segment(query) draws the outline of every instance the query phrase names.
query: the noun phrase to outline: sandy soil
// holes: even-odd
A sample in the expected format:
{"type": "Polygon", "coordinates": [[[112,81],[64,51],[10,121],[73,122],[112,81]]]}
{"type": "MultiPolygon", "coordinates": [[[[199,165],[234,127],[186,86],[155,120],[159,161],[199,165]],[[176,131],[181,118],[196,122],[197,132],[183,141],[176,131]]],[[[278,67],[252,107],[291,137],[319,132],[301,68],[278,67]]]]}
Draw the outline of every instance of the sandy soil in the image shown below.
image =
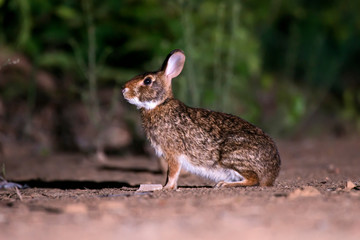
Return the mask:
{"type": "Polygon", "coordinates": [[[179,182],[180,188],[176,191],[135,192],[141,183],[164,183],[166,177],[160,172],[156,160],[140,156],[111,157],[108,162],[100,163],[87,158],[83,155],[65,154],[57,154],[49,156],[39,156],[21,147],[5,146],[5,157],[0,161],[6,164],[6,179],[31,186],[26,189],[20,189],[18,194],[15,190],[0,190],[0,239],[184,239],[360,239],[360,138],[348,138],[336,139],[327,138],[318,140],[280,141],[278,143],[282,159],[282,169],[274,187],[262,188],[262,187],[219,189],[212,188],[213,183],[190,175],[182,175],[179,182]]]}

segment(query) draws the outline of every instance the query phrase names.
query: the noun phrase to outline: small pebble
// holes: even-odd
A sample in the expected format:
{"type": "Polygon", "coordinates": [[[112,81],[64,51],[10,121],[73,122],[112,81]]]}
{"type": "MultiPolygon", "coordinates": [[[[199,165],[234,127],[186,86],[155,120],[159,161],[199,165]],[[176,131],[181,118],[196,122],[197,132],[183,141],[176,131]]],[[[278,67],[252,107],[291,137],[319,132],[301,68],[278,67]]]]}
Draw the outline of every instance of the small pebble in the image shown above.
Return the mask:
{"type": "Polygon", "coordinates": [[[350,190],[356,187],[356,186],[353,182],[349,180],[350,181],[347,181],[346,185],[346,189],[349,190],[350,190]]]}

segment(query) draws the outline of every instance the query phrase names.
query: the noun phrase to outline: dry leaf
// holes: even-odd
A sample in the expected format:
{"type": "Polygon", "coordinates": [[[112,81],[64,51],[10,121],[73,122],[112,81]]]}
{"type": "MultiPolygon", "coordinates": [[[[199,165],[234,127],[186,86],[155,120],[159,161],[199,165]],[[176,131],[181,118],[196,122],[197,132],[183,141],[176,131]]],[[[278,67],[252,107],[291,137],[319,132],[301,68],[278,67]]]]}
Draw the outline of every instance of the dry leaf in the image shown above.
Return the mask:
{"type": "Polygon", "coordinates": [[[153,191],[162,190],[162,188],[163,188],[161,184],[141,184],[138,190],[136,191],[142,192],[153,191]]]}
{"type": "Polygon", "coordinates": [[[346,186],[346,190],[350,190],[356,187],[356,186],[353,182],[349,180],[348,182],[347,180],[346,186]]]}

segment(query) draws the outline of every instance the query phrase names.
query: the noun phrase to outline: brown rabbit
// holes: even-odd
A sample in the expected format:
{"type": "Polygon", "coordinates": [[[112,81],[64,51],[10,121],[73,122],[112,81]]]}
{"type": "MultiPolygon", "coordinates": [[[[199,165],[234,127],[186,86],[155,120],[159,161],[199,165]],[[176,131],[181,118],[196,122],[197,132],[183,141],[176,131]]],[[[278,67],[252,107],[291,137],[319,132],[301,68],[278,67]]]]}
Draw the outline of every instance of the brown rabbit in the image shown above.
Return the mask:
{"type": "Polygon", "coordinates": [[[164,189],[176,189],[179,175],[181,168],[193,173],[213,180],[217,183],[215,187],[259,186],[272,186],[280,170],[280,157],[274,141],[259,128],[240,118],[232,115],[198,108],[191,108],[173,97],[171,81],[181,73],[185,60],[185,56],[182,50],[176,49],[168,55],[159,71],[146,73],[136,76],[125,84],[122,89],[124,97],[128,102],[137,106],[141,112],[142,124],[147,136],[159,157],[164,158],[168,164],[167,180],[164,189]]]}

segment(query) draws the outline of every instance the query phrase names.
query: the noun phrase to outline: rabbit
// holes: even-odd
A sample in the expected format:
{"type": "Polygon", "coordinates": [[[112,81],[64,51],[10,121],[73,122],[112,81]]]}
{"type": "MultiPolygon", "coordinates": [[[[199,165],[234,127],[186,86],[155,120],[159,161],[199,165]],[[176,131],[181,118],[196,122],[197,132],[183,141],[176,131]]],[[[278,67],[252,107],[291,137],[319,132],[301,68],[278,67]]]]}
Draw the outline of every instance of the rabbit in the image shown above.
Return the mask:
{"type": "Polygon", "coordinates": [[[280,156],[274,141],[259,128],[244,120],[234,115],[197,108],[189,107],[174,97],[172,90],[172,79],[178,76],[182,71],[185,61],[184,51],[175,48],[166,58],[159,71],[149,72],[134,77],[122,86],[122,92],[125,99],[140,110],[143,128],[149,140],[157,155],[168,163],[167,179],[163,189],[173,190],[177,188],[177,182],[182,168],[189,172],[212,180],[216,183],[213,187],[264,186],[272,186],[279,173],[281,163],[280,156]]]}

